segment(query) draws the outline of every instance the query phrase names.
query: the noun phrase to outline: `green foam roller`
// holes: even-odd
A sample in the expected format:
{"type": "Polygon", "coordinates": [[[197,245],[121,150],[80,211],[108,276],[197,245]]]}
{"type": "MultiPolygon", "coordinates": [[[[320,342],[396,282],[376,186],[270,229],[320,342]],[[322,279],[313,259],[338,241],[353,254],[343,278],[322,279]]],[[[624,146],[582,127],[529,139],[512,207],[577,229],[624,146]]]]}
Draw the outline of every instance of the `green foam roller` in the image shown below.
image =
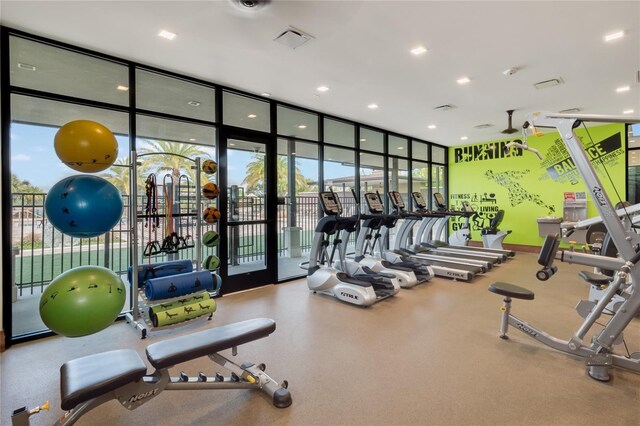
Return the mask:
{"type": "Polygon", "coordinates": [[[200,301],[200,302],[211,299],[208,292],[203,292],[199,294],[174,301],[173,302],[156,304],[149,307],[149,316],[153,317],[154,314],[171,309],[176,308],[200,301]]]}
{"type": "Polygon", "coordinates": [[[202,301],[198,301],[182,306],[169,309],[155,313],[151,317],[154,327],[161,327],[175,324],[213,313],[216,309],[216,303],[214,299],[209,299],[202,301]]]}

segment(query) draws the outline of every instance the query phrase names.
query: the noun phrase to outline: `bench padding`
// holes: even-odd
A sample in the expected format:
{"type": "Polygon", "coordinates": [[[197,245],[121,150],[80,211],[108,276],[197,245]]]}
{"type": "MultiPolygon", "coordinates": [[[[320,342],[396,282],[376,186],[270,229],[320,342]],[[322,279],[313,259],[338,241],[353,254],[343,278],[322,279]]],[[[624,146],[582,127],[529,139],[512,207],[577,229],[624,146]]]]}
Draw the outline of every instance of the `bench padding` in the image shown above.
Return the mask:
{"type": "Polygon", "coordinates": [[[72,360],[64,364],[60,369],[61,379],[61,408],[69,411],[81,403],[109,392],[129,383],[140,380],[146,373],[147,368],[144,362],[134,350],[124,349],[100,353],[72,360]]]}
{"type": "Polygon", "coordinates": [[[265,318],[258,318],[213,328],[151,344],[146,349],[147,358],[156,369],[162,369],[171,367],[177,364],[218,352],[267,336],[275,331],[275,321],[265,318]]]}

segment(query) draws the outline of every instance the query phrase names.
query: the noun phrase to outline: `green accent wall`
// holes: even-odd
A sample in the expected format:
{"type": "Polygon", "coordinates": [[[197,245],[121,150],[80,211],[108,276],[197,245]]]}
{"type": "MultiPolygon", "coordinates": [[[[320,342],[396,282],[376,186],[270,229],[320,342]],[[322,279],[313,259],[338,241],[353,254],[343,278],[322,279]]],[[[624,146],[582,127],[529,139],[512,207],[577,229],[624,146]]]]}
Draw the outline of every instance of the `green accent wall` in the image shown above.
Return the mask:
{"type": "MultiPolygon", "coordinates": [[[[541,245],[543,239],[538,236],[537,218],[549,216],[562,217],[565,192],[585,192],[586,188],[558,133],[542,129],[546,133],[540,137],[530,136],[526,139],[529,146],[539,150],[543,157],[542,161],[532,152],[513,149],[506,153],[503,148],[508,142],[523,139],[519,134],[509,138],[473,145],[449,147],[449,207],[460,208],[463,201],[468,201],[478,213],[471,220],[472,240],[481,241],[480,229],[487,225],[497,210],[503,209],[505,213],[500,229],[513,231],[505,240],[505,244],[541,245]]],[[[589,128],[590,139],[583,126],[576,130],[610,199],[615,205],[619,200],[614,187],[623,201],[626,196],[625,167],[626,137],[624,125],[613,124],[589,128]]],[[[597,211],[589,194],[587,206],[588,217],[598,216],[597,211]]],[[[461,222],[451,220],[450,231],[458,228],[461,222]]]]}

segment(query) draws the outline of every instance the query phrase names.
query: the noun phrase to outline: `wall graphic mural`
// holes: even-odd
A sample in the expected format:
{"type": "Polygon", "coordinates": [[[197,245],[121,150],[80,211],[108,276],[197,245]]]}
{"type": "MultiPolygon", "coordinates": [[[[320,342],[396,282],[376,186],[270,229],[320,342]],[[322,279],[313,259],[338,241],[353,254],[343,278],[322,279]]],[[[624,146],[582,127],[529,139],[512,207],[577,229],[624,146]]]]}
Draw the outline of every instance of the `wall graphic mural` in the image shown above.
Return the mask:
{"type": "MultiPolygon", "coordinates": [[[[537,217],[562,217],[563,192],[586,190],[578,171],[558,133],[548,131],[544,136],[527,138],[529,145],[541,152],[543,159],[539,160],[535,154],[517,149],[506,150],[506,144],[512,141],[523,142],[520,138],[489,142],[481,144],[449,148],[449,203],[451,208],[460,209],[463,201],[469,202],[477,213],[470,219],[473,240],[481,241],[480,231],[488,226],[499,210],[504,210],[505,214],[500,229],[509,229],[513,232],[505,239],[505,243],[532,245],[540,245],[543,239],[538,236],[537,217]]],[[[625,180],[625,160],[626,142],[624,125],[613,124],[588,128],[591,140],[583,128],[575,130],[611,201],[617,202],[613,188],[624,198],[626,189],[625,180]]],[[[451,230],[455,231],[464,226],[465,218],[451,218],[451,230]]],[[[589,218],[598,214],[590,198],[587,209],[589,218]]]]}

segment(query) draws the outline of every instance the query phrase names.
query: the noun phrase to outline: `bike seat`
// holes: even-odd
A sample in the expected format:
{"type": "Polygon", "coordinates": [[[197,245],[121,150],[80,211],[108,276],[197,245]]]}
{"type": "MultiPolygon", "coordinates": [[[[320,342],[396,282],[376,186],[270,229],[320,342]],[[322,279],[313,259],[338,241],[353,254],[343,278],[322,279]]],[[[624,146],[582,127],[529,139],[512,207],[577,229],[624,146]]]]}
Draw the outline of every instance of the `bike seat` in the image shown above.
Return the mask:
{"type": "Polygon", "coordinates": [[[605,286],[611,283],[613,278],[606,275],[594,273],[589,271],[580,271],[578,276],[588,283],[592,285],[599,286],[605,286]]]}
{"type": "Polygon", "coordinates": [[[509,297],[526,300],[534,300],[534,293],[527,289],[513,284],[501,282],[496,282],[491,284],[488,288],[488,290],[494,293],[509,297]]]}

